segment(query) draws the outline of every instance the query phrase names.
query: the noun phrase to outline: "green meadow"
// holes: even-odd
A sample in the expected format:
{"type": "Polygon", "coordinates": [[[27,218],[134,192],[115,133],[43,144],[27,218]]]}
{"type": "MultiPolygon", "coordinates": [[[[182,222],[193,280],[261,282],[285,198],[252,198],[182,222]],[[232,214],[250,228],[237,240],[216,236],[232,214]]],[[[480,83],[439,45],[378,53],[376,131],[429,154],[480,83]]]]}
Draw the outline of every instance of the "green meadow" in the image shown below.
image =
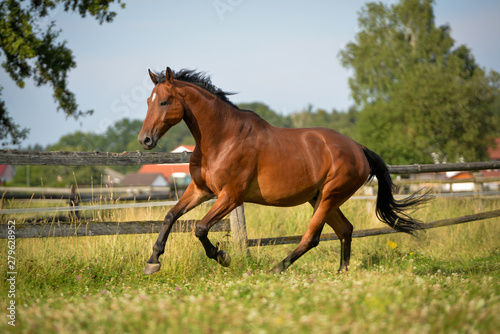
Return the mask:
{"type": "MultiPolygon", "coordinates": [[[[206,258],[203,248],[193,233],[177,233],[170,236],[162,262],[162,271],[147,277],[142,272],[157,234],[30,239],[17,239],[15,251],[16,267],[15,298],[9,298],[8,240],[0,240],[0,269],[3,275],[0,287],[1,333],[142,333],[154,331],[175,333],[497,333],[500,323],[500,218],[486,220],[428,230],[415,237],[399,234],[354,239],[349,272],[337,273],[340,253],[338,241],[323,242],[300,259],[283,275],[268,274],[269,269],[294,249],[295,245],[286,245],[250,248],[248,252],[240,252],[229,243],[224,243],[232,258],[231,267],[225,268],[206,258]],[[8,325],[8,310],[11,300],[15,300],[16,311],[15,326],[8,325]]],[[[293,208],[274,208],[245,204],[245,213],[249,238],[294,235],[301,235],[306,229],[313,209],[305,205],[293,208]]],[[[497,209],[500,205],[500,198],[437,198],[413,214],[423,221],[427,222],[497,209]]],[[[350,200],[341,208],[357,230],[385,226],[375,218],[373,200],[350,200]]],[[[99,216],[120,221],[162,219],[168,208],[144,208],[100,212],[99,216]]],[[[228,233],[210,233],[212,242],[231,241],[228,233]]],[[[208,204],[188,214],[186,218],[200,218],[209,209],[208,204]]],[[[3,219],[16,219],[16,224],[22,224],[23,218],[19,215],[3,219]]],[[[323,233],[333,232],[326,226],[323,233]]]]}

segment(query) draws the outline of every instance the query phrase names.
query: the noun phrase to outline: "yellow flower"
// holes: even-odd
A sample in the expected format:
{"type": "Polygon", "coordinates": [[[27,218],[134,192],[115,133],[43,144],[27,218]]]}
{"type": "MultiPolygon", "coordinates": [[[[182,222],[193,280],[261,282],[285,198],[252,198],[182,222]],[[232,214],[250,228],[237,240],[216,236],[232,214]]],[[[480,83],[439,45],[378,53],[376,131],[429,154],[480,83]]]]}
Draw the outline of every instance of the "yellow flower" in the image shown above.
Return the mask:
{"type": "Polygon", "coordinates": [[[392,249],[396,249],[398,245],[395,242],[388,240],[386,244],[386,245],[392,249]]]}

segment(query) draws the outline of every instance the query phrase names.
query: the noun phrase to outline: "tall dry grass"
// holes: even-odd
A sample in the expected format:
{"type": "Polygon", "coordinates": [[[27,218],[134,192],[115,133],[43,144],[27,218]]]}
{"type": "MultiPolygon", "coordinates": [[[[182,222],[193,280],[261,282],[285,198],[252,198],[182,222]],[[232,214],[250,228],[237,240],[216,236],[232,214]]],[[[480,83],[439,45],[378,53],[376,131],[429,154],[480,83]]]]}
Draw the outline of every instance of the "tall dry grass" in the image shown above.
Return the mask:
{"type": "MultiPolygon", "coordinates": [[[[225,268],[206,258],[203,248],[192,233],[175,233],[170,236],[162,262],[162,271],[147,277],[141,273],[157,236],[153,234],[31,239],[16,239],[17,279],[16,283],[17,327],[12,328],[1,322],[0,329],[16,333],[92,333],[159,331],[191,333],[281,333],[285,331],[291,333],[377,333],[389,331],[411,333],[468,332],[494,333],[499,325],[500,221],[496,219],[428,230],[416,238],[400,234],[354,239],[350,273],[337,274],[339,259],[339,243],[335,241],[322,243],[302,257],[284,275],[276,276],[265,274],[275,261],[282,260],[296,245],[288,245],[250,248],[248,255],[235,252],[226,244],[233,259],[231,267],[225,268]]],[[[306,205],[290,208],[272,208],[248,204],[244,207],[249,238],[303,234],[313,210],[306,205]]],[[[500,199],[437,199],[413,214],[425,222],[500,208],[500,199]]],[[[357,230],[384,226],[375,218],[373,201],[351,200],[341,208],[357,230]]],[[[169,208],[142,208],[98,212],[96,216],[111,220],[161,220],[169,208]]],[[[8,306],[7,287],[2,279],[0,286],[0,310],[8,306]]],[[[186,215],[185,219],[200,219],[211,206],[206,205],[186,215]]],[[[226,233],[209,233],[213,242],[229,240],[226,233]]],[[[0,253],[0,271],[6,273],[6,250],[0,253]]],[[[6,240],[0,240],[0,249],[7,250],[6,240]]]]}
{"type": "MultiPolygon", "coordinates": [[[[17,240],[16,253],[20,271],[25,273],[21,282],[27,288],[48,286],[57,287],[57,281],[68,276],[75,277],[79,275],[93,281],[93,276],[118,276],[122,274],[134,277],[141,271],[150,254],[157,234],[134,235],[50,238],[17,240]],[[81,275],[89,270],[94,274],[81,275]]],[[[352,253],[352,269],[378,264],[395,265],[395,259],[410,254],[437,261],[464,261],[487,256],[500,248],[500,231],[499,218],[434,229],[419,233],[418,238],[400,234],[354,239],[352,253]]],[[[304,234],[313,211],[310,206],[304,205],[292,208],[276,208],[245,204],[245,210],[248,238],[257,238],[304,234]]],[[[202,246],[192,233],[173,233],[168,240],[165,253],[162,257],[162,273],[171,277],[190,277],[206,266],[218,266],[212,261],[207,259],[202,246]]],[[[492,210],[500,207],[500,199],[452,198],[437,198],[414,213],[415,217],[426,222],[492,210]]],[[[296,245],[253,247],[249,252],[250,258],[243,254],[232,253],[233,265],[237,268],[251,264],[266,268],[285,257],[296,245]]],[[[344,204],[342,210],[357,230],[385,226],[375,218],[373,200],[352,200],[344,204]]],[[[323,242],[293,265],[298,268],[313,265],[336,270],[339,260],[339,242],[323,242]]],[[[168,208],[144,208],[103,211],[98,214],[99,218],[119,221],[142,220],[162,220],[168,208]]],[[[183,219],[199,219],[211,208],[209,203],[187,214],[183,219]]],[[[228,233],[209,233],[213,243],[231,241],[228,233]]],[[[1,267],[6,266],[6,252],[1,252],[1,267]]],[[[228,251],[232,252],[230,243],[225,243],[228,251]]],[[[334,232],[325,226],[324,233],[334,232]]],[[[0,246],[6,248],[2,239],[0,246]]]]}

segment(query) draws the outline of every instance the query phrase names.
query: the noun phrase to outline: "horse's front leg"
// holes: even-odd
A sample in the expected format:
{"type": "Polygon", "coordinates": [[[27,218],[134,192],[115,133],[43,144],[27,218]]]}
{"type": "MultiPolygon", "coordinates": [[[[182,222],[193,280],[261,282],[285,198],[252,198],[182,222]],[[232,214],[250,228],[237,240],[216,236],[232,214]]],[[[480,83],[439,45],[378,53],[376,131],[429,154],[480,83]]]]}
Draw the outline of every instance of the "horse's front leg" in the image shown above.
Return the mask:
{"type": "Polygon", "coordinates": [[[161,266],[158,258],[164,253],[166,242],[167,240],[173,225],[179,217],[186,213],[205,201],[213,197],[213,194],[205,191],[199,188],[192,181],[178,202],[167,214],[164,219],[164,221],[157,240],[154,245],[152,254],[150,258],[147,262],[144,274],[151,274],[160,270],[161,266]]]}
{"type": "Polygon", "coordinates": [[[231,259],[229,255],[222,250],[220,250],[212,244],[208,238],[208,233],[211,227],[238,206],[243,204],[219,193],[219,198],[207,214],[196,226],[195,233],[205,249],[207,257],[215,260],[224,267],[230,266],[231,259]]]}

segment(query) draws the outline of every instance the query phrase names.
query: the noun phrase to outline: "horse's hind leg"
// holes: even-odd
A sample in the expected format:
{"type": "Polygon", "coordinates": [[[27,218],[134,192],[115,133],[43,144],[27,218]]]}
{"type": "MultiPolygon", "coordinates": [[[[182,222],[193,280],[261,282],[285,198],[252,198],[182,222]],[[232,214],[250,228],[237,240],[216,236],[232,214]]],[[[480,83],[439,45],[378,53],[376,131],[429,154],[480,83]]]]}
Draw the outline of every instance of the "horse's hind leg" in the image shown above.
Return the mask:
{"type": "Polygon", "coordinates": [[[349,222],[340,209],[336,209],[331,211],[327,217],[326,223],[333,228],[340,241],[341,245],[341,251],[339,272],[343,269],[348,270],[349,261],[350,259],[353,225],[349,222]]]}
{"type": "Polygon", "coordinates": [[[275,273],[279,273],[284,271],[293,263],[304,254],[311,249],[315,247],[319,244],[321,233],[325,222],[325,218],[329,210],[328,204],[324,202],[318,202],[318,204],[315,208],[313,216],[311,220],[308,228],[306,232],[303,236],[297,248],[293,251],[282,261],[278,264],[272,269],[275,273]]]}
{"type": "MultiPolygon", "coordinates": [[[[351,246],[353,226],[347,219],[343,214],[339,208],[331,211],[327,214],[325,221],[328,225],[332,227],[338,237],[341,244],[340,266],[338,271],[340,272],[343,269],[348,270],[349,260],[350,260],[351,246]]],[[[308,202],[316,209],[316,198],[308,202]]]]}

